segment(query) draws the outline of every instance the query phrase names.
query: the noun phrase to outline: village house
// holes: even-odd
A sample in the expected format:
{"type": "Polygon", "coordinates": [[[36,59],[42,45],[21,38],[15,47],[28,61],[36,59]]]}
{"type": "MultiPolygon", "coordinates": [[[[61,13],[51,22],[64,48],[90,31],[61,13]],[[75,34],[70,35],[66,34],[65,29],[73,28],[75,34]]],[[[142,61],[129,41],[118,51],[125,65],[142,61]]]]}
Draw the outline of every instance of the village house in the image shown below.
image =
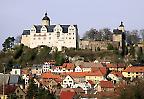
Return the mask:
{"type": "Polygon", "coordinates": [[[67,88],[68,87],[72,88],[72,87],[75,83],[74,79],[70,76],[68,74],[63,81],[63,85],[62,83],[63,88],[67,88]]]}
{"type": "Polygon", "coordinates": [[[111,71],[117,71],[121,72],[126,68],[125,64],[121,63],[115,64],[109,63],[111,64],[106,64],[106,67],[111,71]]]}
{"type": "Polygon", "coordinates": [[[97,92],[102,92],[102,91],[104,92],[107,91],[105,92],[114,91],[114,84],[110,81],[100,81],[97,86],[96,88],[97,92]]]}
{"type": "Polygon", "coordinates": [[[144,76],[144,66],[128,66],[124,71],[123,69],[123,73],[122,71],[123,76],[127,78],[132,78],[130,79],[135,78],[143,78],[144,76]]]}

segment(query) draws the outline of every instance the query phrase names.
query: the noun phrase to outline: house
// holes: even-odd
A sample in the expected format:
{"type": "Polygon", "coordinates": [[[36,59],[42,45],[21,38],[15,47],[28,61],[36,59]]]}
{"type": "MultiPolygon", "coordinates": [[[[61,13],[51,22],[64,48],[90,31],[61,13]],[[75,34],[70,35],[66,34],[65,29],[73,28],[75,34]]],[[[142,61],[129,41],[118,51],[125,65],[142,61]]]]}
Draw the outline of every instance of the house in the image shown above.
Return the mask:
{"type": "Polygon", "coordinates": [[[129,78],[143,78],[144,76],[144,66],[131,66],[127,67],[125,70],[124,69],[122,73],[124,77],[129,78]]]}
{"type": "Polygon", "coordinates": [[[14,92],[19,99],[26,99],[26,91],[25,93],[23,89],[20,89],[22,88],[18,86],[15,91],[16,92],[14,92]]]}
{"type": "Polygon", "coordinates": [[[57,51],[62,51],[62,47],[73,48],[77,48],[78,46],[78,30],[77,25],[59,25],[61,24],[53,25],[49,24],[51,23],[50,19],[47,15],[47,13],[45,13],[45,15],[42,19],[42,24],[40,25],[34,25],[28,30],[24,30],[22,34],[22,36],[21,43],[28,47],[33,48],[43,45],[45,45],[49,47],[55,47],[59,50],[57,51]]]}
{"type": "Polygon", "coordinates": [[[105,92],[114,91],[114,84],[110,81],[100,81],[97,86],[96,88],[97,92],[104,92],[107,91],[105,92]]]}
{"type": "Polygon", "coordinates": [[[106,64],[106,67],[111,71],[117,71],[121,72],[126,68],[125,64],[121,63],[115,64],[109,63],[111,64],[106,64]]]}
{"type": "Polygon", "coordinates": [[[21,69],[17,68],[13,68],[11,72],[10,73],[10,74],[21,75],[21,69]]]}
{"type": "Polygon", "coordinates": [[[3,86],[0,86],[0,98],[2,99],[6,99],[13,94],[14,94],[15,90],[16,90],[17,86],[13,85],[8,85],[6,84],[3,88],[3,86]],[[3,94],[3,89],[4,88],[4,97],[3,94]]]}
{"type": "Polygon", "coordinates": [[[53,66],[50,62],[46,62],[42,65],[42,69],[43,73],[46,72],[50,71],[51,67],[52,66],[53,66]]]}
{"type": "Polygon", "coordinates": [[[99,68],[104,66],[100,63],[88,62],[82,62],[78,64],[81,66],[83,72],[91,72],[92,70],[92,68],[99,68]]]}
{"type": "Polygon", "coordinates": [[[120,82],[122,80],[123,76],[121,72],[111,71],[113,72],[110,72],[107,76],[107,78],[111,79],[111,81],[113,81],[115,83],[120,82]]]}
{"type": "Polygon", "coordinates": [[[72,63],[64,63],[62,66],[62,71],[65,72],[73,72],[74,71],[75,65],[72,63]]]}
{"type": "Polygon", "coordinates": [[[76,66],[74,70],[76,72],[82,72],[82,70],[81,66],[76,66]]]}
{"type": "Polygon", "coordinates": [[[49,84],[52,79],[55,80],[56,79],[60,79],[60,75],[57,75],[50,72],[45,72],[47,73],[42,73],[41,78],[40,80],[43,85],[48,87],[49,84]]]}
{"type": "Polygon", "coordinates": [[[67,88],[65,87],[71,87],[75,84],[74,80],[71,76],[67,75],[63,81],[63,84],[62,82],[63,87],[67,88]]]}
{"type": "Polygon", "coordinates": [[[43,69],[41,64],[36,64],[38,65],[33,65],[31,69],[31,70],[32,75],[36,75],[39,76],[43,73],[42,72],[43,69]]]}
{"type": "Polygon", "coordinates": [[[85,79],[86,81],[90,80],[94,82],[95,84],[102,80],[105,80],[104,74],[99,70],[98,70],[94,72],[90,72],[86,74],[85,79]]]}
{"type": "Polygon", "coordinates": [[[76,83],[84,83],[85,81],[85,77],[88,72],[65,72],[67,73],[62,73],[60,74],[63,79],[68,75],[69,75],[73,78],[76,83]]]}

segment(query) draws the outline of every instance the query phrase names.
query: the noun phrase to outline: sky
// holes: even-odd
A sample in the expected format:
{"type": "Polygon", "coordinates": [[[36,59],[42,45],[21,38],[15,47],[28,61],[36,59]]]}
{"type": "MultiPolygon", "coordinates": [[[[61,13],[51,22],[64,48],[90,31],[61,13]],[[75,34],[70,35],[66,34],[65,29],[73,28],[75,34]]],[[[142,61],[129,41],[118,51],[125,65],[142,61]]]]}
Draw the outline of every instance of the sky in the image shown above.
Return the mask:
{"type": "Polygon", "coordinates": [[[2,44],[7,37],[12,36],[16,37],[21,35],[24,29],[29,29],[35,24],[41,24],[41,20],[43,17],[45,12],[47,12],[49,17],[51,20],[51,24],[78,24],[79,34],[82,37],[84,33],[88,30],[92,28],[101,29],[106,27],[111,29],[111,30],[118,27],[121,21],[123,21],[125,26],[126,30],[140,29],[144,28],[144,8],[143,3],[144,5],[144,0],[0,0],[0,38],[1,36],[0,43],[0,49],[2,48],[2,44]]]}

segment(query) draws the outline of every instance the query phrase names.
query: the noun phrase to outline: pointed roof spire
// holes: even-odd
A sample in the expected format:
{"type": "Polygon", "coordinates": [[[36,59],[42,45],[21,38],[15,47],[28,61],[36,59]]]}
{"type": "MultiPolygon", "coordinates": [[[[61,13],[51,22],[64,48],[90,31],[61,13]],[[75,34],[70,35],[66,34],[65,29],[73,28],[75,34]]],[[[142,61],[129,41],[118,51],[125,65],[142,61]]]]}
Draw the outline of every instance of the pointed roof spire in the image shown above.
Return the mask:
{"type": "Polygon", "coordinates": [[[48,16],[47,18],[47,13],[46,11],[45,15],[42,20],[50,20],[48,16]]]}
{"type": "Polygon", "coordinates": [[[119,27],[124,27],[122,20],[121,23],[119,27]]]}

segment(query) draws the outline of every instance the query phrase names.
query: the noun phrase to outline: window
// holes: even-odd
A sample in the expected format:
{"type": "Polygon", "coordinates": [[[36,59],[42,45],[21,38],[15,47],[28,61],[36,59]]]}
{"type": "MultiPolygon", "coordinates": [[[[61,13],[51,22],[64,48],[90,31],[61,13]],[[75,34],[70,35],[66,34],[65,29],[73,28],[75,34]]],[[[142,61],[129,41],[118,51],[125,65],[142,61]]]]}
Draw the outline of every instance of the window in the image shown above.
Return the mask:
{"type": "Polygon", "coordinates": [[[66,83],[66,81],[63,82],[66,83]]]}
{"type": "Polygon", "coordinates": [[[17,93],[19,93],[19,90],[17,90],[17,93]]]}
{"type": "Polygon", "coordinates": [[[57,37],[60,37],[60,32],[57,32],[57,37]]]}
{"type": "Polygon", "coordinates": [[[17,71],[15,71],[15,74],[17,74],[17,71]]]}
{"type": "Polygon", "coordinates": [[[35,40],[35,38],[32,39],[35,40]]]}
{"type": "Polygon", "coordinates": [[[130,74],[130,72],[127,73],[130,74]]]}
{"type": "Polygon", "coordinates": [[[51,37],[48,38],[51,39],[51,37]]]}
{"type": "Polygon", "coordinates": [[[72,83],[72,81],[69,81],[69,83],[72,83]]]}
{"type": "Polygon", "coordinates": [[[135,73],[138,74],[138,72],[135,73]]]}

